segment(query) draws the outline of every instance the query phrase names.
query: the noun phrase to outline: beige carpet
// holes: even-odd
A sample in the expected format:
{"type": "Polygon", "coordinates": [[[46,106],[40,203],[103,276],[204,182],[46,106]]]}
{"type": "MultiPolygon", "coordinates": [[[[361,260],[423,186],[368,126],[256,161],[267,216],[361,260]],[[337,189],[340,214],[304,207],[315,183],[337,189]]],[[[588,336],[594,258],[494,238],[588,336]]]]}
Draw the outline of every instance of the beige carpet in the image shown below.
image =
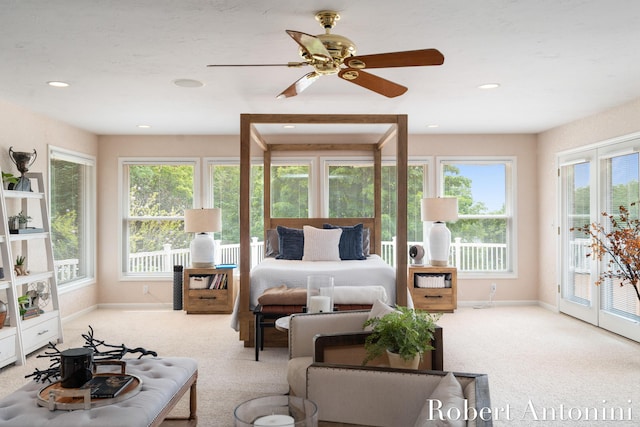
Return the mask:
{"type": "MultiPolygon", "coordinates": [[[[492,405],[499,410],[494,426],[544,425],[599,426],[640,426],[640,345],[566,316],[553,313],[538,307],[495,307],[486,309],[461,308],[454,314],[445,314],[439,323],[444,327],[444,360],[446,370],[487,373],[489,377],[492,405]],[[612,418],[611,408],[622,408],[622,418],[617,410],[615,421],[602,421],[603,409],[608,419],[612,418]],[[598,411],[599,421],[584,421],[587,411],[593,418],[594,410],[598,411]],[[559,419],[580,416],[581,421],[559,419]]],[[[128,311],[98,310],[65,323],[65,343],[59,347],[63,349],[82,345],[81,335],[92,324],[98,337],[112,344],[124,343],[131,347],[141,346],[158,352],[160,356],[190,356],[199,361],[198,404],[199,426],[231,426],[233,408],[244,400],[268,394],[281,394],[287,391],[285,376],[287,353],[284,348],[267,348],[261,355],[260,361],[255,363],[253,349],[244,347],[230,327],[228,315],[187,315],[179,311],[128,311]]],[[[25,383],[24,375],[31,373],[35,367],[46,368],[46,360],[30,356],[26,366],[12,366],[0,370],[0,398],[25,383]]],[[[187,414],[186,398],[174,413],[187,414]]]]}

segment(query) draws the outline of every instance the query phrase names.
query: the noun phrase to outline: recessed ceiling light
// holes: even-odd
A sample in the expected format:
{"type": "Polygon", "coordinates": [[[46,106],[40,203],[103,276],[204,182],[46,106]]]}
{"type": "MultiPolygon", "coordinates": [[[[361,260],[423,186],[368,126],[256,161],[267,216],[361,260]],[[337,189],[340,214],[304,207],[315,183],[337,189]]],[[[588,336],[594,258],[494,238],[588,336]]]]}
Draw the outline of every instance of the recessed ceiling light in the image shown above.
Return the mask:
{"type": "Polygon", "coordinates": [[[283,128],[288,129],[294,129],[295,127],[295,125],[294,125],[288,124],[290,125],[283,125],[283,128]]]}
{"type": "Polygon", "coordinates": [[[59,81],[49,81],[46,83],[50,86],[60,88],[64,88],[69,87],[69,84],[65,82],[59,81]]]}
{"type": "Polygon", "coordinates": [[[177,79],[172,82],[176,85],[176,86],[188,88],[192,88],[201,87],[205,84],[197,80],[191,79],[177,79]]]}
{"type": "Polygon", "coordinates": [[[440,126],[437,124],[429,124],[428,123],[427,128],[437,128],[440,126]]]}
{"type": "Polygon", "coordinates": [[[151,125],[141,124],[136,126],[139,128],[142,129],[147,129],[151,128],[151,125]]]}
{"type": "Polygon", "coordinates": [[[486,83],[488,84],[483,84],[477,87],[480,89],[495,89],[501,86],[497,83],[486,83]]]}

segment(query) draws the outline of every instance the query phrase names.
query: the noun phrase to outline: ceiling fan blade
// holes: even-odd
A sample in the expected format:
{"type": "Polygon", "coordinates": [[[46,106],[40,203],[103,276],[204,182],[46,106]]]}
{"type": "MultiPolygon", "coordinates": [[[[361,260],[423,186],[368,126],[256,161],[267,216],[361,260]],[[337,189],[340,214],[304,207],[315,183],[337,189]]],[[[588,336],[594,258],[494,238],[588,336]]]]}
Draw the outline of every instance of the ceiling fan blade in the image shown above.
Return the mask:
{"type": "Polygon", "coordinates": [[[420,66],[441,65],[444,63],[444,55],[436,49],[424,49],[418,50],[397,52],[357,56],[345,59],[344,63],[347,67],[361,69],[400,67],[420,66]]]}
{"type": "Polygon", "coordinates": [[[338,73],[339,77],[347,81],[373,91],[387,97],[391,98],[399,96],[403,94],[407,91],[406,87],[358,69],[348,68],[342,70],[338,73]]]}
{"type": "Polygon", "coordinates": [[[274,66],[272,67],[282,66],[292,68],[300,68],[309,64],[305,62],[289,62],[284,64],[210,64],[206,67],[269,67],[274,66]]]}
{"type": "Polygon", "coordinates": [[[299,94],[307,88],[319,78],[321,74],[319,74],[314,71],[305,75],[279,94],[276,98],[287,98],[295,96],[299,94]]]}
{"type": "Polygon", "coordinates": [[[285,31],[314,59],[324,62],[328,62],[334,60],[326,48],[320,39],[315,36],[301,32],[290,30],[285,31]]]}

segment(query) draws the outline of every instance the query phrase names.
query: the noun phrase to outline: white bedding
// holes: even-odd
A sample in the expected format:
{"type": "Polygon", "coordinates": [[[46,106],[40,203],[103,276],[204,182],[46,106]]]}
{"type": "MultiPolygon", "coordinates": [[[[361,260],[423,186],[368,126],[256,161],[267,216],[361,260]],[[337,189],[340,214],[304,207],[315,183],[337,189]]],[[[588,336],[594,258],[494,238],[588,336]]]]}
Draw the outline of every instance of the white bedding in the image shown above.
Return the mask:
{"type": "Polygon", "coordinates": [[[257,298],[268,288],[285,284],[289,287],[306,287],[307,281],[307,276],[314,274],[326,274],[334,277],[334,286],[381,286],[385,288],[389,300],[395,302],[396,298],[395,283],[395,270],[387,264],[377,255],[371,255],[365,260],[341,261],[302,261],[280,260],[273,258],[266,258],[251,271],[251,287],[250,304],[252,309],[258,304],[257,298]]]}
{"type": "MultiPolygon", "coordinates": [[[[314,274],[325,274],[334,276],[334,286],[381,286],[385,289],[389,303],[395,304],[396,298],[396,271],[377,255],[371,255],[365,260],[341,261],[303,261],[281,260],[273,258],[267,258],[251,270],[251,278],[250,309],[253,310],[258,303],[257,299],[266,289],[284,284],[290,287],[301,287],[306,288],[307,276],[314,274]]],[[[231,321],[233,328],[237,330],[237,322],[238,300],[231,321]]]]}

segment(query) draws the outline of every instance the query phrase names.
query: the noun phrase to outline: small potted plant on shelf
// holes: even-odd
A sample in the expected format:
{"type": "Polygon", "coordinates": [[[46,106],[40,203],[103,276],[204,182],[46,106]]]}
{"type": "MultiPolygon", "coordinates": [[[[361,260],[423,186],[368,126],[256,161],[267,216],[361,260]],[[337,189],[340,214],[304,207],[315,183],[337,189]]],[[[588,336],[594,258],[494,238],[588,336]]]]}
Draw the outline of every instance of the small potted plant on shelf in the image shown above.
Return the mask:
{"type": "Polygon", "coordinates": [[[9,225],[9,230],[27,229],[27,224],[33,219],[31,217],[25,214],[21,210],[21,212],[14,216],[10,216],[8,219],[9,225]]]}
{"type": "Polygon", "coordinates": [[[21,276],[28,275],[28,272],[27,272],[25,263],[26,259],[24,256],[20,255],[19,254],[16,258],[16,263],[15,261],[14,269],[16,273],[17,276],[21,276]]]}
{"type": "Polygon", "coordinates": [[[373,326],[372,332],[367,338],[365,344],[366,355],[363,365],[387,352],[391,367],[397,367],[413,369],[417,369],[424,353],[434,348],[431,344],[433,339],[437,321],[441,315],[437,314],[433,315],[423,310],[416,310],[405,307],[398,306],[395,311],[381,317],[377,317],[367,320],[363,326],[373,326]]]}

